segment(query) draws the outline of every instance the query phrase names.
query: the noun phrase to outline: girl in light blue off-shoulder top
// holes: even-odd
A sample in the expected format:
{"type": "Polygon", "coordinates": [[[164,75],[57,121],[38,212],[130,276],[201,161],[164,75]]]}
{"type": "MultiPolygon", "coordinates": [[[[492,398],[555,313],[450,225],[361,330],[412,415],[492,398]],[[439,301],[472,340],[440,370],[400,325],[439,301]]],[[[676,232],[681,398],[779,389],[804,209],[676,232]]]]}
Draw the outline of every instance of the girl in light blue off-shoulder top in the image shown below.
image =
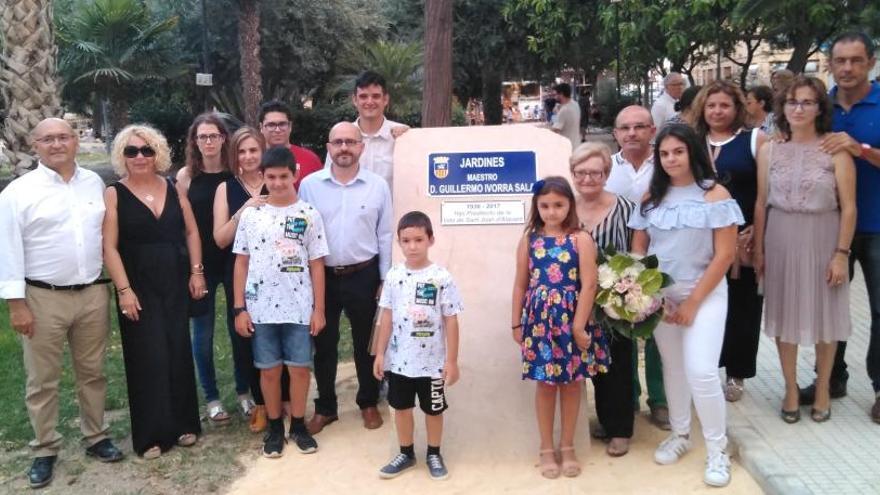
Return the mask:
{"type": "Polygon", "coordinates": [[[634,229],[633,252],[657,255],[661,269],[675,279],[674,285],[666,289],[667,307],[664,319],[654,333],[661,355],[672,433],[655,451],[654,460],[660,464],[673,464],[690,449],[690,415],[692,398],[701,423],[708,454],[704,479],[708,485],[723,486],[730,482],[730,462],[725,450],[727,442],[724,398],[718,373],[718,361],[723,343],[727,305],[727,287],[725,275],[735,256],[736,226],[745,223],[741,211],[726,189],[715,182],[715,175],[705,150],[693,130],[686,126],[673,124],[663,128],[656,139],[655,168],[649,190],[638,210],[633,213],[628,226],[634,229]]]}

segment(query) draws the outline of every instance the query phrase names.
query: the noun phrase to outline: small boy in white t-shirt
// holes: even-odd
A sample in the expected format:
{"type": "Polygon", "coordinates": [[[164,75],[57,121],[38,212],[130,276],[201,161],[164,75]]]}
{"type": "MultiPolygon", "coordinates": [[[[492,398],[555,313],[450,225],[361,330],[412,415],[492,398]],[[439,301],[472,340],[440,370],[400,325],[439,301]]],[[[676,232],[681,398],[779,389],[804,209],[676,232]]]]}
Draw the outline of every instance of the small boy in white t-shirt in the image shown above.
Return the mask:
{"type": "Polygon", "coordinates": [[[457,361],[459,336],[457,316],[463,308],[455,283],[447,270],[431,262],[427,252],[434,242],[432,225],[428,216],[418,210],[406,214],[400,219],[397,230],[399,244],[405,257],[405,262],[392,267],[386,275],[379,304],[382,310],[376,347],[377,352],[374,364],[374,375],[379,379],[388,378],[388,403],[395,411],[395,422],[401,452],[380,470],[380,478],[393,478],[415,465],[413,432],[414,428],[413,407],[418,396],[420,409],[425,413],[428,446],[426,462],[432,479],[444,479],[449,476],[440,452],[443,423],[442,413],[448,408],[445,396],[445,386],[451,386],[458,380],[459,372],[457,361]]]}
{"type": "Polygon", "coordinates": [[[261,390],[264,397],[269,426],[263,441],[263,456],[272,458],[281,456],[285,442],[281,400],[281,381],[282,367],[287,366],[290,377],[291,417],[290,437],[302,454],[317,452],[318,444],[307,431],[304,420],[310,377],[313,347],[312,340],[325,326],[324,305],[324,258],[328,253],[322,218],[314,207],[298,198],[294,185],[298,174],[295,159],[287,147],[274,147],[264,152],[261,162],[263,178],[269,193],[266,205],[245,209],[238,223],[233,250],[237,254],[234,270],[234,313],[236,331],[244,337],[252,337],[254,365],[261,370],[261,390]]]}

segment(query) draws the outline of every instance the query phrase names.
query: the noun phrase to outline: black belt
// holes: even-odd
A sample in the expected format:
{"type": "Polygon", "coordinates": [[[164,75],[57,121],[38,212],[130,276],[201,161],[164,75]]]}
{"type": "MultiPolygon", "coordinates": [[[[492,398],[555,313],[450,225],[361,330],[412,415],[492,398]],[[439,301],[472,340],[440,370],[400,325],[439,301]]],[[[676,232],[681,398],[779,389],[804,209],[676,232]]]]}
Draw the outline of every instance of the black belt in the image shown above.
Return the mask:
{"type": "Polygon", "coordinates": [[[111,282],[111,279],[100,278],[90,283],[85,284],[65,285],[64,286],[51,284],[44,282],[25,278],[25,284],[40,288],[58,291],[79,291],[96,284],[106,284],[111,282]]]}
{"type": "Polygon", "coordinates": [[[359,271],[366,268],[372,264],[376,261],[378,257],[376,256],[366,261],[349,265],[339,266],[329,266],[325,267],[327,271],[331,272],[334,276],[343,276],[351,274],[359,271]]]}

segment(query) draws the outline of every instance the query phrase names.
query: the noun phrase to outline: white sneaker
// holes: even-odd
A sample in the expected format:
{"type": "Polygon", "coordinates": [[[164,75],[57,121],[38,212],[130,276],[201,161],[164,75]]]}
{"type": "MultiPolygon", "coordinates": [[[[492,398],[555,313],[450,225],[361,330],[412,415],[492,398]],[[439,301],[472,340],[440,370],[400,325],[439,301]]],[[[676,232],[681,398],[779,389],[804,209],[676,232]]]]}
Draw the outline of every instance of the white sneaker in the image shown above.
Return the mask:
{"type": "Polygon", "coordinates": [[[704,482],[708,485],[716,487],[723,487],[729,484],[730,480],[730,463],[729,456],[724,451],[720,451],[708,455],[706,465],[704,476],[704,482]]]}
{"type": "Polygon", "coordinates": [[[676,462],[687,452],[691,449],[691,442],[688,437],[673,433],[666,439],[660,443],[654,454],[654,459],[656,463],[663,465],[668,465],[676,462]]]}

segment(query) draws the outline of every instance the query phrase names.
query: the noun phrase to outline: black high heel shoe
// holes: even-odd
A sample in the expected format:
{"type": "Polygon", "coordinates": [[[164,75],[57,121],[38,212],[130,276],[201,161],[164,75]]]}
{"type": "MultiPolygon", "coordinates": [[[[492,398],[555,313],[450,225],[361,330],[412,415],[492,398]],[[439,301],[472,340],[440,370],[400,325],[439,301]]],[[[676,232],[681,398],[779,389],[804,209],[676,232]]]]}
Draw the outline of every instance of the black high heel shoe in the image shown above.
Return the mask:
{"type": "Polygon", "coordinates": [[[783,421],[789,424],[793,424],[798,422],[801,418],[800,409],[796,409],[792,411],[787,411],[784,409],[782,409],[780,415],[783,421]]]}

